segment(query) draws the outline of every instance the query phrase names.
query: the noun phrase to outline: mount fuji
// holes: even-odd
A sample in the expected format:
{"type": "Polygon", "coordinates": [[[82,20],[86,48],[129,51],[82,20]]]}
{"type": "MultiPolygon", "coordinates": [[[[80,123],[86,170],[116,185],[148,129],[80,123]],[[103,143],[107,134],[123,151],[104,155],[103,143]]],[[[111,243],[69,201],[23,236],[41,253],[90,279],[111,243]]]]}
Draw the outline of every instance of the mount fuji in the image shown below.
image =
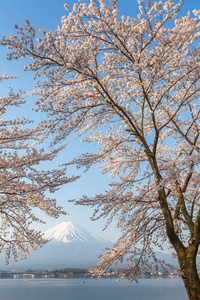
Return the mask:
{"type": "MultiPolygon", "coordinates": [[[[98,237],[81,227],[70,222],[64,222],[52,228],[44,233],[44,238],[50,241],[36,251],[32,251],[32,254],[25,260],[15,262],[11,259],[9,265],[5,266],[5,258],[2,253],[0,257],[0,269],[10,270],[15,269],[23,271],[30,269],[48,269],[48,270],[65,268],[72,267],[89,268],[92,266],[97,264],[99,260],[98,257],[106,247],[112,248],[112,243],[98,237]]],[[[172,259],[171,255],[160,252],[156,252],[158,258],[164,260],[169,263],[176,265],[176,260],[172,259]]]]}
{"type": "Polygon", "coordinates": [[[106,241],[94,235],[85,229],[79,226],[74,224],[71,222],[64,222],[60,224],[49,230],[44,233],[44,238],[48,240],[51,240],[52,243],[62,243],[67,244],[65,243],[80,242],[92,243],[94,242],[99,244],[103,243],[107,242],[106,241]]]}
{"type": "Polygon", "coordinates": [[[54,269],[70,267],[76,267],[89,268],[93,265],[97,264],[99,256],[106,247],[112,247],[112,243],[108,241],[102,239],[94,235],[85,229],[81,227],[70,222],[65,222],[56,226],[49,230],[44,233],[44,238],[50,241],[42,247],[36,251],[32,251],[31,256],[28,256],[26,260],[18,261],[19,262],[10,261],[9,265],[5,267],[1,259],[0,262],[0,268],[9,269],[27,270],[28,269],[54,269]]]}

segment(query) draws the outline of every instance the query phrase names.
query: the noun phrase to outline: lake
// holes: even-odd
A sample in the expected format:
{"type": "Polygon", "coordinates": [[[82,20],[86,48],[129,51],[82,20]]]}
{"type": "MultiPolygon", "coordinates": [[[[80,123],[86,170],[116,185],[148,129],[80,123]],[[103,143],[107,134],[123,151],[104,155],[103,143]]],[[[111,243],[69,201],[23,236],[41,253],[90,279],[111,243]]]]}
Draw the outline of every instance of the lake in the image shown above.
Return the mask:
{"type": "Polygon", "coordinates": [[[139,284],[131,283],[127,280],[123,280],[118,282],[114,279],[30,279],[0,279],[0,299],[3,300],[114,300],[161,300],[188,300],[182,281],[178,278],[164,278],[162,279],[140,279],[139,284]],[[84,280],[85,284],[80,282],[84,280]]]}

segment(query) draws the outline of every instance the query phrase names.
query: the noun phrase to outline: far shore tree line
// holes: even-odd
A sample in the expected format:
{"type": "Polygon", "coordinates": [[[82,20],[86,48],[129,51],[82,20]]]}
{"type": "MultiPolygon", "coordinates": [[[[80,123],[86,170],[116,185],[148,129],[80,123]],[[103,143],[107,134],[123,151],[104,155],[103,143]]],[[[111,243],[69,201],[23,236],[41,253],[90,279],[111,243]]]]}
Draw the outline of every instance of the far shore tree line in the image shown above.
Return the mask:
{"type": "MultiPolygon", "coordinates": [[[[46,270],[34,269],[29,269],[25,271],[21,271],[13,270],[9,272],[4,270],[0,271],[0,279],[9,278],[15,278],[13,279],[20,278],[74,278],[84,278],[91,279],[93,278],[90,273],[90,270],[85,268],[65,268],[61,269],[46,270]]],[[[155,270],[147,271],[144,270],[142,273],[138,274],[139,278],[168,278],[179,277],[179,276],[176,270],[168,269],[167,271],[161,272],[156,272],[155,270]]],[[[119,279],[119,275],[116,269],[110,268],[103,276],[103,278],[115,278],[119,279]]]]}

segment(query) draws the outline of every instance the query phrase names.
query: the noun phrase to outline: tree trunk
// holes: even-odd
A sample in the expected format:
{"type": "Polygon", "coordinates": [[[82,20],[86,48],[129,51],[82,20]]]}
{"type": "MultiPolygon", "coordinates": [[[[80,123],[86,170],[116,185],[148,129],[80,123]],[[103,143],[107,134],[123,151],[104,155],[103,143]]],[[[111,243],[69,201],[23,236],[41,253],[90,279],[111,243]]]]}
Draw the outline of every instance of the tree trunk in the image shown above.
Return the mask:
{"type": "Polygon", "coordinates": [[[190,250],[192,249],[187,249],[185,252],[179,253],[178,257],[181,270],[181,273],[182,277],[188,296],[189,300],[200,300],[200,280],[197,272],[196,263],[196,253],[190,250]]]}

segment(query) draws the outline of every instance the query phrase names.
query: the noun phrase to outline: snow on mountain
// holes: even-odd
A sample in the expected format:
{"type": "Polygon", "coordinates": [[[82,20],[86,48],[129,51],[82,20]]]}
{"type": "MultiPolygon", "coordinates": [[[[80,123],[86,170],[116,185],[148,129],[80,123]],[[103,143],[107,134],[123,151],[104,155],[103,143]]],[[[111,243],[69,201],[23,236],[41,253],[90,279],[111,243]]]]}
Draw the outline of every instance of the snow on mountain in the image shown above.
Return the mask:
{"type": "Polygon", "coordinates": [[[105,240],[102,239],[96,236],[79,226],[74,224],[71,222],[64,222],[60,224],[49,230],[44,233],[44,238],[48,240],[51,240],[51,242],[55,242],[70,243],[74,241],[90,242],[94,242],[105,243],[105,240]]]}

